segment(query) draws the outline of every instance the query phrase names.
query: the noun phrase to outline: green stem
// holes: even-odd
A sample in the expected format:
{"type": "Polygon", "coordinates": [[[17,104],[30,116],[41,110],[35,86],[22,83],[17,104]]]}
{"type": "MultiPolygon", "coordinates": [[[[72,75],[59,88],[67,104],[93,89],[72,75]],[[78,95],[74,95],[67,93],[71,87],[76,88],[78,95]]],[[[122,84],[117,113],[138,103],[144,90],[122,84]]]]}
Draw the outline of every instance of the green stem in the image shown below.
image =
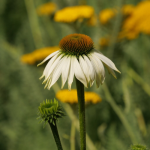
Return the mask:
{"type": "Polygon", "coordinates": [[[54,126],[53,124],[49,122],[49,124],[50,126],[55,140],[58,150],[63,150],[59,136],[56,123],[56,121],[54,126]]]}
{"type": "Polygon", "coordinates": [[[85,121],[85,107],[84,92],[84,86],[77,78],[76,80],[77,93],[78,99],[78,105],[79,115],[80,131],[80,150],[86,150],[86,136],[85,121]]]}

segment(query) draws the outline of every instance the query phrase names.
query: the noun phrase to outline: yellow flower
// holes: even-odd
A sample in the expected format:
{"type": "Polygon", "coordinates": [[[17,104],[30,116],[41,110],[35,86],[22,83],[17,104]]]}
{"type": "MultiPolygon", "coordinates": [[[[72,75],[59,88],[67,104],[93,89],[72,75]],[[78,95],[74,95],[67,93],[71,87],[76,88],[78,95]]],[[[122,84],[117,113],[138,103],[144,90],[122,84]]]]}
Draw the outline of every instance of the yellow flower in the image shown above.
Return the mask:
{"type": "MultiPolygon", "coordinates": [[[[112,18],[114,18],[117,13],[118,13],[116,9],[106,9],[102,10],[99,14],[99,18],[101,23],[104,24],[108,23],[112,18]]],[[[122,11],[123,15],[129,15],[133,12],[134,8],[134,6],[132,5],[126,5],[122,7],[122,11]]]]}
{"type": "Polygon", "coordinates": [[[64,22],[66,23],[75,22],[76,20],[86,18],[84,19],[89,19],[93,16],[94,12],[94,9],[90,6],[72,6],[70,7],[66,7],[60,10],[55,13],[54,20],[57,22],[64,22]]]}
{"type": "Polygon", "coordinates": [[[140,32],[133,30],[135,31],[129,32],[124,30],[120,32],[118,36],[119,41],[120,40],[124,38],[127,38],[128,40],[132,40],[137,38],[139,33],[140,32]]]}
{"type": "Polygon", "coordinates": [[[140,23],[137,30],[139,30],[144,33],[146,34],[150,34],[150,25],[149,27],[150,23],[150,17],[146,19],[140,23]]]}
{"type": "MultiPolygon", "coordinates": [[[[77,95],[77,91],[74,89],[70,91],[68,90],[61,90],[56,93],[56,98],[60,100],[61,102],[73,104],[78,103],[77,95]]],[[[85,103],[91,103],[95,104],[102,101],[102,100],[99,96],[99,95],[93,92],[85,92],[85,103]]]]}
{"type": "Polygon", "coordinates": [[[56,9],[56,4],[52,2],[47,2],[49,3],[46,3],[37,8],[37,13],[40,15],[49,15],[53,14],[56,9]]]}
{"type": "Polygon", "coordinates": [[[50,54],[58,50],[60,48],[57,46],[53,46],[55,47],[47,47],[36,50],[31,53],[23,55],[21,58],[21,60],[23,63],[30,64],[31,65],[36,63],[37,62],[42,60],[50,54]]]}
{"type": "Polygon", "coordinates": [[[129,15],[133,12],[135,7],[132,5],[125,5],[122,7],[122,11],[124,15],[129,15]]]}
{"type": "Polygon", "coordinates": [[[35,62],[31,54],[26,54],[22,56],[21,59],[22,62],[25,63],[32,65],[35,63],[35,62]]]}
{"type": "Polygon", "coordinates": [[[101,23],[104,24],[108,23],[115,15],[116,14],[116,10],[114,9],[104,9],[106,10],[102,10],[99,14],[99,18],[101,23]]]}
{"type": "Polygon", "coordinates": [[[126,37],[128,39],[133,39],[139,36],[137,35],[142,32],[143,33],[150,34],[150,25],[149,27],[150,21],[150,2],[149,0],[147,1],[143,1],[138,4],[133,10],[130,16],[125,20],[123,24],[122,31],[121,37],[126,37]]]}

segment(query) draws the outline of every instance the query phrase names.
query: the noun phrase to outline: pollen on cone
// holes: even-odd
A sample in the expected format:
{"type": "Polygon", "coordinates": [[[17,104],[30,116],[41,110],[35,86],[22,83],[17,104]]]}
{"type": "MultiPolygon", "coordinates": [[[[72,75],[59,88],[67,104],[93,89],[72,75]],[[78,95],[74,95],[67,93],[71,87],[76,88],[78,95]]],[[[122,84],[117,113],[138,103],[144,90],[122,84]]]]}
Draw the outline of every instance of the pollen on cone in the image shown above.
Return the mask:
{"type": "Polygon", "coordinates": [[[93,43],[92,39],[88,36],[83,34],[79,34],[75,33],[76,34],[71,34],[65,37],[60,41],[59,46],[61,50],[64,50],[62,51],[72,55],[79,55],[86,54],[92,50],[93,48],[93,43]]]}

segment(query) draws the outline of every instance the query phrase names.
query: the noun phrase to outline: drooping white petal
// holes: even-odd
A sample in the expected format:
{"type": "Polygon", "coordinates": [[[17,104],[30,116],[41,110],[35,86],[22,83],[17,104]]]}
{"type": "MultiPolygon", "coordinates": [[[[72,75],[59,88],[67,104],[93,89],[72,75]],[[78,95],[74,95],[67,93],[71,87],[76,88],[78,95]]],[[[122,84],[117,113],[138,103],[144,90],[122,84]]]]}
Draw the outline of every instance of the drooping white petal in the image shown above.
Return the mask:
{"type": "Polygon", "coordinates": [[[74,61],[73,60],[74,64],[74,68],[75,76],[79,81],[83,83],[86,88],[88,86],[85,75],[84,74],[78,61],[76,57],[73,57],[74,61]]]}
{"type": "Polygon", "coordinates": [[[55,52],[54,52],[45,58],[42,62],[37,65],[37,66],[41,65],[46,61],[52,57],[60,52],[60,50],[59,50],[55,52]]]}
{"type": "Polygon", "coordinates": [[[61,53],[51,66],[50,65],[48,69],[47,67],[48,70],[46,74],[45,75],[45,80],[42,82],[46,82],[46,81],[54,70],[57,65],[58,65],[61,60],[61,59],[63,56],[61,53]]]}
{"type": "Polygon", "coordinates": [[[58,57],[60,54],[58,53],[53,57],[52,58],[47,64],[43,72],[43,76],[46,76],[49,71],[50,68],[54,62],[58,57]]]}
{"type": "Polygon", "coordinates": [[[61,71],[62,67],[63,65],[64,67],[64,60],[66,59],[65,55],[59,62],[56,67],[52,73],[50,85],[49,83],[48,88],[49,90],[54,83],[55,85],[56,80],[57,81],[61,74],[62,70],[61,71]]]}
{"type": "Polygon", "coordinates": [[[94,65],[93,58],[92,60],[90,56],[89,55],[90,59],[91,63],[92,63],[95,74],[95,77],[97,88],[100,86],[101,81],[101,77],[97,71],[96,69],[97,67],[95,69],[95,63],[94,65]]]}
{"type": "Polygon", "coordinates": [[[100,59],[108,66],[114,70],[120,73],[121,73],[116,67],[114,63],[108,58],[99,52],[95,51],[94,53],[98,56],[96,57],[100,57],[98,58],[100,59]]]}
{"type": "Polygon", "coordinates": [[[70,61],[71,59],[69,72],[68,83],[68,89],[71,90],[71,86],[73,81],[74,73],[74,61],[73,57],[75,56],[70,56],[70,61]]]}
{"type": "MultiPolygon", "coordinates": [[[[101,73],[101,82],[103,83],[105,79],[105,70],[102,62],[100,61],[102,60],[98,60],[100,59],[96,56],[98,55],[95,55],[93,52],[92,55],[95,61],[97,61],[97,63],[99,67],[100,70],[99,70],[101,73]]],[[[96,69],[97,69],[97,68],[96,67],[96,69]]]]}
{"type": "Polygon", "coordinates": [[[50,85],[52,80],[51,76],[50,76],[47,81],[46,85],[45,85],[44,89],[50,85]]]}
{"type": "Polygon", "coordinates": [[[70,64],[71,60],[70,57],[65,57],[63,64],[64,64],[62,67],[62,84],[61,88],[63,88],[66,81],[68,77],[69,73],[70,66],[71,62],[70,64]]]}
{"type": "Polygon", "coordinates": [[[80,57],[79,55],[79,59],[80,65],[86,78],[89,84],[90,80],[89,73],[89,68],[87,64],[81,55],[80,57]]]}
{"type": "Polygon", "coordinates": [[[101,82],[101,85],[104,81],[105,77],[105,72],[104,67],[102,63],[96,56],[96,55],[93,54],[95,53],[91,53],[90,52],[89,57],[95,69],[96,73],[96,81],[98,88],[101,82]]]}
{"type": "Polygon", "coordinates": [[[96,77],[96,73],[93,65],[90,61],[88,57],[85,55],[83,55],[83,57],[88,67],[89,71],[90,82],[90,86],[92,86],[96,77]]]}
{"type": "Polygon", "coordinates": [[[117,79],[116,75],[113,69],[109,67],[109,66],[105,64],[106,67],[109,73],[110,73],[114,76],[113,77],[117,79]]]}

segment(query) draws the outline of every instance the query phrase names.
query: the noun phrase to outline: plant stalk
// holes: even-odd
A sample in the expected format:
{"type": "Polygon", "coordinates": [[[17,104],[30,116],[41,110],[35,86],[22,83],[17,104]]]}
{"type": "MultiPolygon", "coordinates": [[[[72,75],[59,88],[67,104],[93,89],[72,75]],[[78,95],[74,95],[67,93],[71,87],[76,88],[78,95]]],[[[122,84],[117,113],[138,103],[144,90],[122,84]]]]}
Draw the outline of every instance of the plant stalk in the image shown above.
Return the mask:
{"type": "Polygon", "coordinates": [[[84,86],[77,78],[76,80],[77,93],[78,99],[78,106],[79,116],[80,132],[80,150],[86,150],[86,136],[85,121],[85,107],[84,92],[84,86]]]}
{"type": "Polygon", "coordinates": [[[54,126],[53,124],[49,122],[49,124],[51,128],[53,134],[57,147],[58,150],[63,150],[59,136],[56,123],[56,121],[54,126]]]}

